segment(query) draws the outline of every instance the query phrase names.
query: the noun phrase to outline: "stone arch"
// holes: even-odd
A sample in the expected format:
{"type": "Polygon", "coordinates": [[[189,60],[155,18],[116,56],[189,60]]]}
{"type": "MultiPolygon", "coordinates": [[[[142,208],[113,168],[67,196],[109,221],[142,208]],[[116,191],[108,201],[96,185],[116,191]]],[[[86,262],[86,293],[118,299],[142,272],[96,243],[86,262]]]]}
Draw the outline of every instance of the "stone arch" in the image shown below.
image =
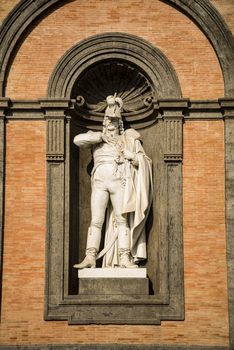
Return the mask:
{"type": "Polygon", "coordinates": [[[139,73],[141,73],[152,87],[152,91],[153,97],[160,98],[181,98],[181,91],[178,79],[172,66],[164,54],[159,49],[155,48],[149,43],[141,38],[133,35],[122,33],[106,33],[91,37],[79,43],[66,52],[60,60],[54,70],[50,78],[48,90],[48,98],[58,98],[62,97],[71,98],[73,89],[76,82],[84,73],[88,69],[94,64],[107,61],[125,62],[135,68],[139,73]]]}
{"type": "MultiPolygon", "coordinates": [[[[225,88],[225,97],[232,97],[234,94],[234,47],[232,35],[218,11],[206,0],[195,0],[191,2],[188,2],[184,0],[167,0],[166,3],[177,8],[193,19],[196,24],[201,28],[211,43],[218,57],[223,73],[225,88]]],[[[15,48],[26,31],[32,23],[48,10],[59,3],[59,0],[38,0],[37,2],[30,0],[22,0],[10,13],[3,23],[0,32],[0,43],[0,95],[4,97],[8,70],[10,65],[10,61],[15,48]]]]}

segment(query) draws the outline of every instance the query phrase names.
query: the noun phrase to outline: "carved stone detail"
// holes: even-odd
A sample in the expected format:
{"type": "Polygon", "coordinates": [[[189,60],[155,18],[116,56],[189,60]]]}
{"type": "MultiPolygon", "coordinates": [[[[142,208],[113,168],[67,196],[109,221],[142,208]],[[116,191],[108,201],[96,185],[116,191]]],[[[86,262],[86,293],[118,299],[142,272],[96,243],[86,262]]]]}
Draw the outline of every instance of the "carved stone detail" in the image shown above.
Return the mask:
{"type": "Polygon", "coordinates": [[[63,119],[47,119],[47,147],[46,152],[47,160],[54,161],[63,161],[64,159],[64,117],[61,118],[63,119]]]}
{"type": "Polygon", "coordinates": [[[164,160],[167,161],[181,161],[182,159],[182,151],[183,153],[182,146],[182,119],[177,119],[174,117],[169,117],[171,118],[166,117],[164,122],[165,122],[164,126],[165,130],[164,131],[165,135],[164,142],[164,160]]]}
{"type": "Polygon", "coordinates": [[[183,128],[184,110],[188,108],[188,104],[189,100],[187,99],[182,99],[180,100],[163,100],[159,101],[159,107],[161,111],[162,117],[164,121],[164,160],[167,161],[174,161],[172,162],[182,161],[183,153],[183,128]]]}
{"type": "Polygon", "coordinates": [[[45,113],[45,117],[47,124],[46,152],[46,157],[48,161],[54,161],[59,162],[64,161],[65,147],[65,121],[66,117],[65,113],[69,108],[70,104],[70,100],[62,99],[52,99],[48,100],[40,100],[41,107],[45,113]]]}
{"type": "Polygon", "coordinates": [[[107,106],[106,101],[106,97],[114,93],[123,100],[123,108],[121,112],[122,117],[126,120],[134,116],[139,121],[151,115],[153,111],[153,106],[152,102],[155,96],[155,93],[152,85],[147,77],[135,66],[129,63],[118,61],[112,61],[110,62],[101,62],[97,64],[89,70],[85,72],[79,81],[75,86],[72,93],[76,98],[76,111],[79,118],[89,119],[95,119],[101,122],[103,118],[105,109],[107,106]]]}

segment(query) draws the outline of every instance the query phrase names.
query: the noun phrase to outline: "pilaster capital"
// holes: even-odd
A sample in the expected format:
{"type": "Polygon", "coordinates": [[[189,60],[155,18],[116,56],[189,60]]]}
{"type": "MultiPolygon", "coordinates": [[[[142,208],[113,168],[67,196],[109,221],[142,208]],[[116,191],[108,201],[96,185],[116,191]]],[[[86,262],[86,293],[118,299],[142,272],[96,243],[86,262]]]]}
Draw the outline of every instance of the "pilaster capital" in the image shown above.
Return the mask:
{"type": "Polygon", "coordinates": [[[189,99],[161,99],[159,100],[158,101],[159,109],[160,109],[162,116],[163,119],[183,119],[185,110],[188,108],[189,103],[189,99]]]}
{"type": "Polygon", "coordinates": [[[65,155],[65,148],[64,150],[65,144],[65,128],[66,112],[70,106],[70,99],[62,98],[60,99],[56,98],[52,98],[48,99],[39,99],[41,109],[45,112],[45,118],[47,122],[47,144],[46,153],[47,161],[63,162],[65,155]]]}
{"type": "Polygon", "coordinates": [[[184,115],[188,107],[189,103],[189,99],[165,99],[161,100],[158,100],[158,104],[161,115],[164,122],[164,162],[181,162],[183,155],[183,123],[184,115]]]}
{"type": "Polygon", "coordinates": [[[47,119],[65,119],[66,115],[66,111],[69,109],[70,105],[70,99],[64,98],[49,98],[47,99],[40,99],[39,101],[41,109],[44,111],[46,120],[47,119]]]}
{"type": "Polygon", "coordinates": [[[219,103],[222,110],[224,120],[225,119],[234,119],[234,98],[221,98],[220,100],[219,98],[219,103]]]}
{"type": "Polygon", "coordinates": [[[10,99],[5,97],[1,97],[0,100],[0,120],[3,119],[5,119],[5,111],[9,108],[10,100],[10,99]]]}

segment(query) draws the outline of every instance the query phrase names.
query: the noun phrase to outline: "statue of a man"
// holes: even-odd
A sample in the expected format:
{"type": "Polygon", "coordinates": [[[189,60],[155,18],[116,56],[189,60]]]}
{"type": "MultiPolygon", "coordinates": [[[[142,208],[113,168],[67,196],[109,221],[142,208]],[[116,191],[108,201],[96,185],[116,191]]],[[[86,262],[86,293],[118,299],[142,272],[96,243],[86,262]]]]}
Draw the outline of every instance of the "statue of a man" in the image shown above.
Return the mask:
{"type": "Polygon", "coordinates": [[[91,147],[94,160],[94,167],[92,171],[91,221],[87,236],[86,255],[84,260],[79,264],[73,266],[79,269],[90,267],[96,267],[96,259],[103,256],[103,267],[118,267],[133,268],[138,267],[137,263],[142,260],[146,259],[146,250],[145,223],[150,207],[152,199],[152,178],[151,161],[146,155],[140,142],[140,135],[136,130],[132,129],[124,130],[121,115],[121,111],[123,104],[122,99],[115,96],[107,96],[107,106],[105,113],[102,132],[97,132],[89,131],[86,133],[75,136],[74,143],[80,147],[91,147]],[[105,233],[105,240],[104,249],[98,254],[100,245],[102,228],[104,221],[106,222],[105,233]]]}

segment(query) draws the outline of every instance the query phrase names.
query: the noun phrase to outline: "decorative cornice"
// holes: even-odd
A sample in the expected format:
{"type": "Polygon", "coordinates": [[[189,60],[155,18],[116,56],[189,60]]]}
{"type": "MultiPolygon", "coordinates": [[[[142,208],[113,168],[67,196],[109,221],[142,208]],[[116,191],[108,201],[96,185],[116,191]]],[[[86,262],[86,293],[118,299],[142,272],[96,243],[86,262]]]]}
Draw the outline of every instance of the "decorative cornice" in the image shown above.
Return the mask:
{"type": "Polygon", "coordinates": [[[191,100],[189,103],[187,111],[186,110],[185,120],[212,120],[221,119],[223,118],[222,109],[220,104],[218,100],[191,100]]]}
{"type": "MultiPolygon", "coordinates": [[[[218,120],[234,117],[234,98],[221,98],[217,100],[200,100],[178,99],[168,99],[152,100],[152,107],[155,112],[154,115],[154,122],[158,119],[181,118],[186,121],[199,120],[218,120]]],[[[33,120],[49,118],[63,117],[67,119],[72,115],[75,119],[76,113],[76,101],[67,99],[66,98],[60,99],[21,100],[11,100],[8,98],[0,98],[0,116],[10,120],[22,119],[25,120],[33,120]]],[[[101,123],[100,118],[93,116],[93,125],[90,119],[90,128],[94,127],[95,128],[101,123]]],[[[126,119],[126,121],[133,124],[138,122],[140,126],[139,119],[129,116],[126,119]]]]}
{"type": "Polygon", "coordinates": [[[16,120],[20,119],[24,120],[28,120],[32,119],[33,120],[44,119],[44,113],[40,106],[40,105],[39,101],[35,100],[10,100],[8,107],[6,111],[6,118],[16,120]]]}
{"type": "Polygon", "coordinates": [[[70,105],[70,99],[64,98],[49,98],[45,99],[39,99],[40,107],[41,109],[45,111],[46,115],[46,116],[55,115],[53,116],[60,115],[64,115],[65,111],[69,109],[70,105]]]}

